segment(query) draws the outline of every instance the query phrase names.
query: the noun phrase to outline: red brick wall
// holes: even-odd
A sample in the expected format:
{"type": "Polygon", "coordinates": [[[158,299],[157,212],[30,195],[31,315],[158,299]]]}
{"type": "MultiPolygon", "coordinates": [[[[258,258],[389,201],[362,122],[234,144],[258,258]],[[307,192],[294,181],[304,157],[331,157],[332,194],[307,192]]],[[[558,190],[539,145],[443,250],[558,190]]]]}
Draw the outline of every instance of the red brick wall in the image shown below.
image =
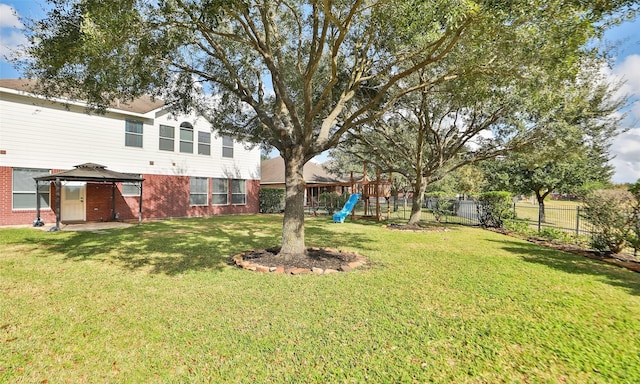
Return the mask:
{"type": "MultiPolygon", "coordinates": [[[[36,210],[12,210],[12,167],[0,167],[0,225],[23,225],[32,224],[36,217],[36,210]]],[[[55,212],[51,209],[41,209],[41,219],[47,223],[55,222],[55,212]]],[[[51,187],[51,204],[54,208],[55,200],[55,188],[51,187]]]]}
{"type": "MultiPolygon", "coordinates": [[[[207,206],[189,206],[189,176],[143,175],[143,220],[183,217],[212,216],[212,215],[257,213],[259,208],[259,180],[247,180],[246,187],[247,193],[245,205],[235,205],[215,206],[211,204],[211,195],[207,206]]],[[[13,211],[11,207],[12,203],[12,196],[11,167],[0,167],[0,225],[8,225],[31,224],[36,217],[36,210],[13,211]]],[[[86,221],[111,221],[113,216],[112,201],[112,184],[88,183],[86,193],[86,221]]],[[[115,209],[119,220],[137,220],[138,216],[139,202],[139,196],[122,196],[122,185],[117,183],[115,193],[115,209]]],[[[55,214],[53,209],[42,209],[41,217],[45,223],[55,223],[55,214]]],[[[51,206],[55,209],[55,188],[52,184],[51,191],[51,206]]],[[[209,178],[209,193],[212,189],[212,180],[209,178]]]]}
{"type": "MultiPolygon", "coordinates": [[[[260,184],[259,180],[247,180],[247,203],[243,205],[230,205],[220,206],[211,204],[211,195],[209,197],[207,206],[189,206],[189,185],[190,177],[179,176],[143,175],[144,180],[143,187],[143,219],[152,219],[178,217],[194,217],[227,214],[236,214],[257,213],[259,208],[259,192],[260,184]]],[[[138,218],[138,205],[139,197],[123,197],[121,204],[116,205],[121,219],[125,220],[138,218]]],[[[209,193],[212,189],[212,179],[209,179],[209,193]]],[[[231,201],[231,195],[228,200],[231,201]]]]}
{"type": "MultiPolygon", "coordinates": [[[[112,208],[112,184],[106,184],[88,183],[86,187],[86,221],[111,221],[113,217],[112,208]]],[[[116,197],[120,192],[116,190],[116,197]]]]}

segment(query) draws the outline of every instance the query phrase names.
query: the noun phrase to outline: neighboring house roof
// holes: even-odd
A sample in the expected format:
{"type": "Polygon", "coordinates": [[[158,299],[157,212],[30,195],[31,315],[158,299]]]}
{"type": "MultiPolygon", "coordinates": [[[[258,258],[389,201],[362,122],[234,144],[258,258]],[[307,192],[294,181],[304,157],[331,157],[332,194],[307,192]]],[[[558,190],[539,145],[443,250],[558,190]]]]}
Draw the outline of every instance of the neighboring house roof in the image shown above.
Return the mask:
{"type": "MultiPolygon", "coordinates": [[[[160,108],[164,106],[164,101],[157,99],[153,99],[149,96],[142,96],[128,103],[121,103],[117,100],[112,103],[110,107],[112,109],[141,114],[145,114],[152,111],[160,108]]],[[[36,94],[35,89],[37,82],[35,79],[0,79],[0,88],[5,88],[21,92],[36,94]]]]}
{"type": "MultiPolygon", "coordinates": [[[[304,165],[303,174],[304,179],[307,184],[342,184],[348,181],[343,179],[326,171],[322,165],[309,161],[304,165]]],[[[261,185],[281,184],[285,183],[284,159],[281,157],[276,157],[271,159],[266,160],[261,163],[261,185]]]]}
{"type": "Polygon", "coordinates": [[[139,182],[144,180],[142,178],[128,174],[107,170],[105,166],[93,163],[84,163],[86,164],[77,165],[71,170],[45,176],[34,178],[39,181],[53,181],[57,179],[61,180],[74,181],[101,182],[139,182]]]}

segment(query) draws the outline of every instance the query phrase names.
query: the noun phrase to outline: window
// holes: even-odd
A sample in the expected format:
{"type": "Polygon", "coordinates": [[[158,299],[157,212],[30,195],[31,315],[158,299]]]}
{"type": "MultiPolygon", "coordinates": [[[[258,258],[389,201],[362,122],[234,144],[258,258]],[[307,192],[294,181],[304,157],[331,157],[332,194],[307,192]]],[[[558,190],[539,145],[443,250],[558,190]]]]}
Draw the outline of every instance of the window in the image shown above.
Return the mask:
{"type": "Polygon", "coordinates": [[[143,148],[143,123],[139,121],[126,120],[125,125],[125,146],[132,147],[136,147],[143,148]]]}
{"type": "Polygon", "coordinates": [[[222,147],[222,156],[225,157],[229,158],[233,158],[233,147],[234,141],[233,143],[233,138],[229,136],[223,136],[222,138],[223,142],[222,147]]]}
{"type": "MultiPolygon", "coordinates": [[[[35,177],[50,175],[50,171],[45,169],[34,169],[14,168],[13,171],[12,183],[13,201],[12,209],[37,209],[36,198],[36,186],[35,177]]],[[[41,208],[50,208],[50,186],[49,182],[39,184],[40,200],[40,204],[41,208]]]]}
{"type": "Polygon", "coordinates": [[[180,126],[180,152],[187,153],[193,153],[193,147],[194,137],[193,126],[187,122],[183,122],[180,126]]]}
{"type": "MultiPolygon", "coordinates": [[[[141,192],[140,183],[136,182],[135,182],[123,182],[122,185],[122,196],[140,196],[140,190],[141,192]]],[[[133,174],[130,176],[141,178],[141,175],[137,174],[133,174]]]]}
{"type": "Polygon", "coordinates": [[[204,206],[208,205],[208,178],[196,177],[190,177],[190,205],[200,206],[204,206]]]}
{"type": "Polygon", "coordinates": [[[246,204],[246,180],[241,180],[233,179],[231,185],[232,183],[232,204],[246,204]]]}
{"type": "Polygon", "coordinates": [[[209,132],[198,132],[198,154],[203,155],[210,155],[211,147],[211,133],[209,132]]]}
{"type": "Polygon", "coordinates": [[[165,151],[174,151],[175,128],[171,126],[160,125],[159,136],[159,149],[165,151]]]}
{"type": "Polygon", "coordinates": [[[227,179],[220,179],[214,178],[213,180],[212,203],[215,205],[228,205],[228,188],[229,184],[227,179]]]}

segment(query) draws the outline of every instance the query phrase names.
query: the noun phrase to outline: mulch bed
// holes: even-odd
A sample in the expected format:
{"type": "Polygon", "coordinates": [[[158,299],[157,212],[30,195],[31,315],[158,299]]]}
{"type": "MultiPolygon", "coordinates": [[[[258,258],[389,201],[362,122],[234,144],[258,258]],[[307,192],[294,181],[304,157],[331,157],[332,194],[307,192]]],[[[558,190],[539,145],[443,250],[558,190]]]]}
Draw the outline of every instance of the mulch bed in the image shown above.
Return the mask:
{"type": "Polygon", "coordinates": [[[361,267],[367,263],[366,258],[360,254],[329,248],[317,248],[308,248],[306,254],[292,257],[287,260],[279,253],[280,248],[274,248],[248,251],[234,256],[232,259],[234,264],[244,269],[259,272],[267,272],[291,274],[328,274],[340,272],[347,272],[361,267]]]}
{"type": "Polygon", "coordinates": [[[614,264],[628,269],[635,272],[640,272],[640,260],[631,254],[625,253],[615,254],[605,253],[590,249],[586,249],[572,244],[561,243],[533,237],[524,238],[508,231],[497,229],[489,229],[508,236],[520,238],[536,244],[581,256],[592,259],[614,264]]]}

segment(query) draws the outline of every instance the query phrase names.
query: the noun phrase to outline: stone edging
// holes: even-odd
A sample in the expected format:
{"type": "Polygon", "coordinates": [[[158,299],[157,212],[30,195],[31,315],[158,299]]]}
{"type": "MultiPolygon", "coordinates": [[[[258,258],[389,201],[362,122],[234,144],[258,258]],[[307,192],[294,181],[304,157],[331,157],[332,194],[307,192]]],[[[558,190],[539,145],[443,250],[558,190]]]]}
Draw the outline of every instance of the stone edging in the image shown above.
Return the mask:
{"type": "MultiPolygon", "coordinates": [[[[285,268],[283,265],[275,266],[266,266],[254,263],[244,260],[244,255],[255,251],[247,251],[233,256],[232,259],[234,264],[243,269],[256,272],[280,274],[288,274],[295,275],[308,274],[321,275],[332,274],[342,272],[349,272],[361,267],[366,264],[366,259],[364,256],[354,253],[356,260],[343,264],[337,269],[308,268],[292,267],[285,268]]],[[[350,253],[348,252],[338,251],[341,253],[350,253]]]]}

